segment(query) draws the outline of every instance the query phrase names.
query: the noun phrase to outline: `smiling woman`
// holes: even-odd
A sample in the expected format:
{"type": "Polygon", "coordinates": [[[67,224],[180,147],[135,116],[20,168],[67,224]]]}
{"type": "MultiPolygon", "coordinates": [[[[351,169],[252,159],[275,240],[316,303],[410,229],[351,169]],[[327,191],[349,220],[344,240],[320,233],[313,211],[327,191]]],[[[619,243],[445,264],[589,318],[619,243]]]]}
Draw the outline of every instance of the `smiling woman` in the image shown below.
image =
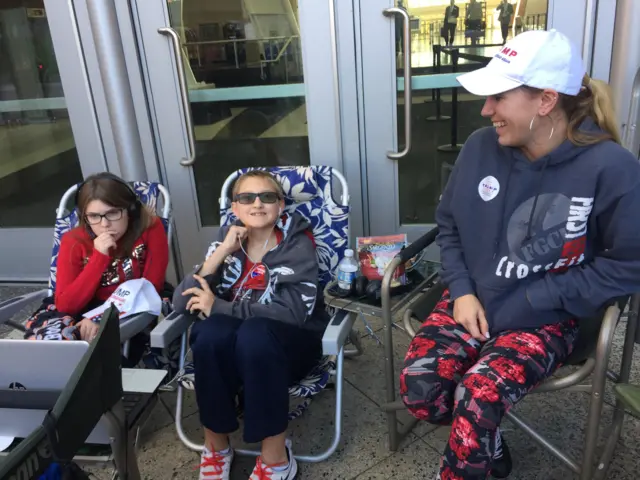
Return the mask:
{"type": "Polygon", "coordinates": [[[401,391],[405,404],[417,418],[439,424],[453,422],[452,432],[443,454],[438,478],[480,479],[508,477],[512,463],[500,428],[505,402],[511,406],[558,368],[575,348],[581,320],[595,318],[610,301],[640,290],[640,224],[632,220],[640,208],[640,165],[630,152],[621,146],[610,98],[604,85],[591,80],[585,71],[580,53],[565,34],[552,30],[525,32],[517,36],[483,68],[457,77],[461,85],[473,94],[487,96],[482,114],[494,123],[473,133],[461,151],[436,212],[442,269],[441,278],[446,287],[443,297],[412,340],[401,379],[401,391]],[[441,351],[458,351],[448,359],[440,357],[441,351]]]}

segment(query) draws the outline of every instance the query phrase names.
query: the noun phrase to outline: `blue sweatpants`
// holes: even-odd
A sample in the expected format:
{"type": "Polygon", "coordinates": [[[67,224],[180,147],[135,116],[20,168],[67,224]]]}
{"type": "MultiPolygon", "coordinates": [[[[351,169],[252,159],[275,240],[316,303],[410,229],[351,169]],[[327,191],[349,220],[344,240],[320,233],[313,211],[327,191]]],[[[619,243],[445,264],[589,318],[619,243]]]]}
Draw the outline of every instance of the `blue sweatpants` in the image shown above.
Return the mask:
{"type": "Polygon", "coordinates": [[[244,440],[249,443],[256,443],[285,431],[287,427],[289,402],[288,387],[305,376],[320,359],[322,351],[320,335],[276,320],[258,317],[243,320],[226,315],[214,314],[206,319],[195,323],[191,330],[190,343],[193,355],[195,374],[196,395],[202,426],[216,433],[231,433],[238,429],[235,400],[241,386],[243,387],[244,405],[244,440]]]}

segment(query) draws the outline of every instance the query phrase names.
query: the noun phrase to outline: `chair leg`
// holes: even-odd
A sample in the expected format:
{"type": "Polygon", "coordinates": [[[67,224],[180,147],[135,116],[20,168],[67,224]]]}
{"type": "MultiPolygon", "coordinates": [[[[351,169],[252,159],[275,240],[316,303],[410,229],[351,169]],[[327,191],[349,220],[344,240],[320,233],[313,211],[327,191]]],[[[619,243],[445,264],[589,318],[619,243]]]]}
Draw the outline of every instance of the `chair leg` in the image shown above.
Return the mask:
{"type": "Polygon", "coordinates": [[[355,349],[344,349],[344,356],[347,358],[353,358],[362,355],[363,351],[362,343],[360,339],[356,330],[352,329],[349,334],[348,337],[351,343],[354,345],[355,349]]]}
{"type": "Polygon", "coordinates": [[[567,455],[533,428],[511,409],[505,413],[505,418],[509,419],[513,424],[527,434],[540,445],[561,461],[576,474],[580,474],[580,467],[574,460],[574,459],[567,455]]]}
{"type": "Polygon", "coordinates": [[[123,403],[120,400],[110,411],[105,414],[105,418],[107,422],[110,435],[112,439],[112,451],[115,464],[118,474],[118,478],[125,480],[140,480],[141,478],[137,462],[136,453],[133,443],[132,432],[129,432],[127,427],[123,403]]]}
{"type": "MultiPolygon", "coordinates": [[[[188,437],[184,431],[183,424],[182,425],[183,415],[184,388],[178,381],[177,390],[176,408],[175,419],[176,431],[183,444],[188,448],[199,453],[203,451],[204,447],[204,442],[200,444],[194,442],[188,437]]],[[[186,360],[187,344],[187,332],[182,334],[179,365],[179,370],[182,371],[186,360]]]]}
{"type": "MultiPolygon", "coordinates": [[[[631,306],[627,318],[627,325],[622,358],[619,375],[617,377],[617,381],[621,383],[628,383],[632,364],[635,341],[635,337],[638,329],[638,315],[640,296],[633,296],[631,306]]],[[[625,406],[620,400],[616,400],[615,410],[613,415],[611,432],[606,442],[594,476],[594,480],[604,480],[617,443],[621,435],[625,413],[625,406]]]]}
{"type": "Polygon", "coordinates": [[[590,402],[586,428],[580,476],[580,480],[592,480],[593,465],[596,454],[600,423],[607,377],[607,369],[611,351],[613,339],[620,312],[616,307],[609,307],[605,315],[602,326],[596,349],[596,363],[594,368],[590,402]]]}

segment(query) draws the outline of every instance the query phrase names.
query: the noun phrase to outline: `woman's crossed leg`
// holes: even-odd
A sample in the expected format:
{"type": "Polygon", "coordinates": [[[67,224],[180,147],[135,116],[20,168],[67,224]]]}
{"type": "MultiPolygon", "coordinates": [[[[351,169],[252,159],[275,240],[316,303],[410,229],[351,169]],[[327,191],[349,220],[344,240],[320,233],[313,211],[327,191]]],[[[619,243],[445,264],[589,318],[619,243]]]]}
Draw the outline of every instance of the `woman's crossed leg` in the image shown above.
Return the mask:
{"type": "Polygon", "coordinates": [[[440,479],[445,480],[485,480],[494,467],[494,475],[500,474],[501,439],[498,428],[505,413],[533,388],[553,373],[566,359],[571,352],[577,335],[577,322],[571,321],[529,330],[501,332],[483,344],[475,339],[453,319],[453,304],[446,291],[441,300],[415,336],[408,350],[400,380],[402,399],[413,416],[435,424],[452,424],[451,433],[440,464],[440,479]]]}

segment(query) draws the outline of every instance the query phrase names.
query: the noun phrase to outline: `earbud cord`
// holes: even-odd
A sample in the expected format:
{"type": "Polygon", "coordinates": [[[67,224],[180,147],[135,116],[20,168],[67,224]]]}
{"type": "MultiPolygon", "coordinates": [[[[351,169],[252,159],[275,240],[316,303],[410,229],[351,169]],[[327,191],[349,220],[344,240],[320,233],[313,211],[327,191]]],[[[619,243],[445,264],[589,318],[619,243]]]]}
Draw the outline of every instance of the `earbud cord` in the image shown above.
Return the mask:
{"type": "MultiPolygon", "coordinates": [[[[245,276],[239,287],[238,287],[235,295],[232,301],[233,304],[241,292],[249,277],[256,267],[258,263],[254,261],[244,248],[242,241],[238,240],[240,243],[240,247],[243,252],[250,261],[252,262],[253,266],[245,276]]],[[[266,251],[269,241],[274,230],[280,218],[279,215],[271,230],[269,235],[266,239],[262,249],[263,256],[266,251]]],[[[267,266],[263,263],[266,269],[269,270],[267,266]]]]}

